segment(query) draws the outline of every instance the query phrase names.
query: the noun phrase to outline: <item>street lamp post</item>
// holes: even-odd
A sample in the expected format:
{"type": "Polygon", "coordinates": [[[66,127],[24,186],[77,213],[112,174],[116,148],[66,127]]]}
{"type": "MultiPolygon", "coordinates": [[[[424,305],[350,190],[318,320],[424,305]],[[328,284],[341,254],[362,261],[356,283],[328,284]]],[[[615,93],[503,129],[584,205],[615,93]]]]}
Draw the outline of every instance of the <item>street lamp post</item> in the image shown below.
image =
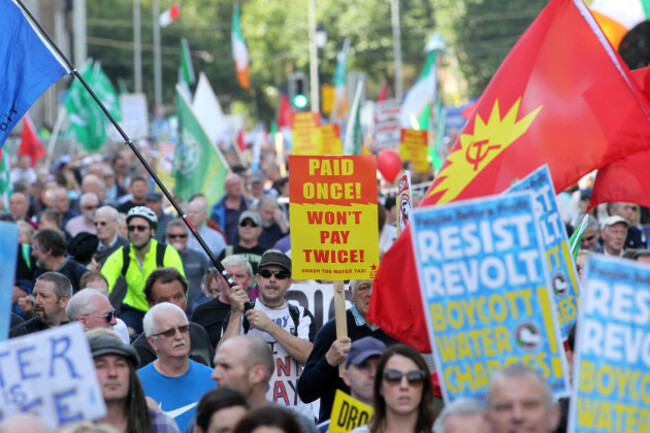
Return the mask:
{"type": "MultiPolygon", "coordinates": [[[[315,41],[317,49],[322,53],[325,46],[327,42],[327,37],[328,37],[326,29],[323,24],[324,23],[319,23],[315,31],[315,41]]],[[[317,73],[319,85],[322,85],[323,82],[321,72],[321,68],[318,68],[318,73],[317,73]]],[[[319,97],[320,95],[320,89],[316,89],[319,91],[319,97]]],[[[319,103],[319,109],[322,108],[319,103]]]]}
{"type": "Polygon", "coordinates": [[[318,91],[319,87],[318,78],[318,63],[316,39],[316,0],[308,0],[308,15],[309,37],[309,47],[310,69],[309,75],[311,100],[311,109],[312,113],[319,113],[319,107],[320,107],[318,91]]]}

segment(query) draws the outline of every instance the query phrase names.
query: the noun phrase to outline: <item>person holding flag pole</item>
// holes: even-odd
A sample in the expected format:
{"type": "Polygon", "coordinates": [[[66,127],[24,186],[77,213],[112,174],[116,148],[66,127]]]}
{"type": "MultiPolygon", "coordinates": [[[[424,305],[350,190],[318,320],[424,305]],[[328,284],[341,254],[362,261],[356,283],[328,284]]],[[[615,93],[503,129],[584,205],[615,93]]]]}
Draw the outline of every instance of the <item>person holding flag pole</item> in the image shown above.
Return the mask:
{"type": "MultiPolygon", "coordinates": [[[[236,285],[234,281],[214,255],[210,250],[205,242],[193,226],[184,212],[149,164],[130,138],[98,97],[88,83],[74,66],[71,62],[32,14],[24,5],[21,0],[12,0],[28,17],[37,30],[40,37],[46,40],[48,45],[55,51],[58,56],[64,63],[68,70],[71,71],[89,93],[109,120],[115,127],[125,142],[133,152],[165,196],[166,197],[192,233],[217,269],[232,288],[236,285]]],[[[10,0],[0,0],[7,3],[10,0]]]]}

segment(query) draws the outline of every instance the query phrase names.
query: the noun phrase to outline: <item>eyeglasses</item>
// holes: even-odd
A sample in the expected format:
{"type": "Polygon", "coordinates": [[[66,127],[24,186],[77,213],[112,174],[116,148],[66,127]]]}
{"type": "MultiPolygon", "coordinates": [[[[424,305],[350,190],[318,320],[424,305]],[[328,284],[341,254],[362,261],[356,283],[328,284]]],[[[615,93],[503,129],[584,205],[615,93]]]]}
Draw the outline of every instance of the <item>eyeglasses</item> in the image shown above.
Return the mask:
{"type": "Polygon", "coordinates": [[[95,315],[85,314],[81,316],[86,317],[90,317],[103,318],[105,319],[107,323],[111,323],[113,319],[113,318],[117,318],[117,315],[116,310],[112,310],[104,315],[95,315]]]}
{"type": "Polygon", "coordinates": [[[93,224],[95,227],[100,226],[105,226],[109,223],[105,221],[94,221],[93,224]]]}
{"type": "Polygon", "coordinates": [[[240,223],[240,227],[251,227],[255,228],[260,226],[254,222],[250,220],[245,220],[240,223]]]}
{"type": "Polygon", "coordinates": [[[186,234],[172,234],[168,233],[167,236],[170,239],[178,239],[176,238],[184,239],[188,237],[188,235],[186,234]]]}
{"type": "Polygon", "coordinates": [[[582,241],[592,241],[595,237],[596,235],[594,234],[590,236],[584,236],[582,237],[582,241]]]}
{"type": "Polygon", "coordinates": [[[177,294],[171,298],[165,297],[152,299],[152,300],[155,306],[156,305],[165,302],[170,302],[175,301],[175,303],[180,303],[180,301],[186,298],[185,295],[181,294],[177,294]]]}
{"type": "Polygon", "coordinates": [[[402,377],[406,376],[407,381],[411,385],[418,385],[423,383],[426,375],[425,371],[419,370],[412,370],[405,373],[395,369],[386,369],[383,373],[383,379],[388,383],[392,385],[396,385],[402,382],[402,377]]]}
{"type": "Polygon", "coordinates": [[[187,325],[181,325],[183,326],[176,327],[151,335],[151,337],[155,337],[161,335],[168,338],[174,337],[177,331],[181,333],[181,334],[185,334],[189,332],[191,326],[187,325]]]}
{"type": "Polygon", "coordinates": [[[132,232],[136,231],[143,232],[151,228],[152,227],[140,225],[129,225],[131,226],[127,226],[128,232],[132,232]]]}
{"type": "Polygon", "coordinates": [[[286,279],[290,277],[290,273],[280,270],[273,271],[268,269],[263,269],[259,271],[259,275],[263,278],[267,279],[271,277],[272,275],[276,278],[280,280],[282,280],[286,279]]]}

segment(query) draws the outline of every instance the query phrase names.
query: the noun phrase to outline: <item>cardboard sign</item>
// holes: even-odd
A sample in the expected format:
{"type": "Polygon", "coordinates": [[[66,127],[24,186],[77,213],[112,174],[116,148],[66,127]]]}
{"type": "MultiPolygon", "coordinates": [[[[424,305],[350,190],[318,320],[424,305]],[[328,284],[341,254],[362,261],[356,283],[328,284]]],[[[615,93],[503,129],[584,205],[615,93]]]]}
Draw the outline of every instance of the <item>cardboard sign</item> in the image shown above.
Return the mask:
{"type": "Polygon", "coordinates": [[[0,238],[7,247],[0,249],[0,287],[4,288],[0,293],[0,341],[6,340],[9,332],[11,306],[12,304],[12,288],[14,284],[14,278],[16,270],[16,264],[18,248],[18,225],[8,222],[0,222],[0,238]]]}
{"type": "Polygon", "coordinates": [[[650,270],[648,265],[599,255],[588,257],[584,279],[584,287],[576,332],[573,394],[571,400],[568,431],[586,433],[625,432],[647,432],[650,425],[650,270]]]}
{"type": "Polygon", "coordinates": [[[543,244],[547,261],[551,285],[555,299],[562,338],[567,339],[570,328],[576,321],[579,296],[579,289],[577,273],[571,254],[568,237],[560,216],[555,193],[548,165],[544,165],[507,190],[506,193],[528,190],[533,193],[535,215],[541,228],[543,244]]]}
{"type": "Polygon", "coordinates": [[[333,403],[329,427],[329,433],[347,433],[357,427],[368,424],[374,413],[373,407],[362,402],[339,390],[336,390],[335,397],[333,403]]]}
{"type": "Polygon", "coordinates": [[[400,157],[402,161],[411,161],[416,171],[424,173],[428,171],[429,167],[427,158],[428,154],[428,132],[425,130],[414,130],[402,129],[400,152],[400,157]]]}
{"type": "Polygon", "coordinates": [[[318,127],[317,133],[318,155],[342,155],[342,142],[340,136],[340,130],[338,124],[326,124],[318,127]]]}
{"type": "Polygon", "coordinates": [[[329,280],[372,279],[379,265],[376,165],[375,156],[361,155],[357,156],[291,156],[289,160],[290,168],[290,215],[292,226],[291,246],[294,279],[325,279],[329,280]]]}
{"type": "Polygon", "coordinates": [[[296,113],[293,118],[292,137],[292,151],[293,155],[314,155],[318,153],[317,144],[317,129],[319,122],[319,115],[309,112],[302,112],[300,113],[296,113]]]}
{"type": "Polygon", "coordinates": [[[397,237],[405,229],[409,222],[412,208],[413,208],[410,189],[411,187],[410,171],[407,170],[401,177],[398,182],[398,191],[396,197],[396,202],[397,206],[395,207],[397,214],[397,237]]]}
{"type": "Polygon", "coordinates": [[[78,322],[13,339],[0,343],[0,420],[21,412],[29,412],[39,417],[53,429],[68,422],[97,419],[104,416],[106,412],[103,396],[97,380],[94,364],[82,326],[78,322]]]}
{"type": "Polygon", "coordinates": [[[514,193],[508,196],[486,198],[416,209],[410,225],[423,302],[444,400],[448,403],[462,396],[484,400],[491,374],[509,364],[520,363],[538,370],[548,381],[555,395],[566,395],[568,391],[566,361],[558,326],[554,298],[547,288],[548,281],[541,234],[533,210],[533,200],[530,193],[514,193]]]}

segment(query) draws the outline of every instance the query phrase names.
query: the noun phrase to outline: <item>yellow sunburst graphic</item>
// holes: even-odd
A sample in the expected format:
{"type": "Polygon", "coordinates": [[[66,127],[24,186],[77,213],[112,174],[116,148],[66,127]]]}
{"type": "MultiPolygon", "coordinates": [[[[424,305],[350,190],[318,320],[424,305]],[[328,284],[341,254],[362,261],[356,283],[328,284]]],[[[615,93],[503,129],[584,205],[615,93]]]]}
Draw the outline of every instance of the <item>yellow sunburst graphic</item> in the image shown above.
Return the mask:
{"type": "Polygon", "coordinates": [[[520,97],[505,115],[501,118],[498,98],[495,103],[487,123],[477,114],[474,122],[474,134],[461,134],[459,148],[449,155],[446,167],[439,173],[438,177],[444,177],[430,192],[429,196],[445,191],[437,202],[438,204],[446,203],[456,198],[477,175],[510,145],[526,132],[543,106],[538,107],[519,121],[517,121],[521,99],[520,97]]]}

